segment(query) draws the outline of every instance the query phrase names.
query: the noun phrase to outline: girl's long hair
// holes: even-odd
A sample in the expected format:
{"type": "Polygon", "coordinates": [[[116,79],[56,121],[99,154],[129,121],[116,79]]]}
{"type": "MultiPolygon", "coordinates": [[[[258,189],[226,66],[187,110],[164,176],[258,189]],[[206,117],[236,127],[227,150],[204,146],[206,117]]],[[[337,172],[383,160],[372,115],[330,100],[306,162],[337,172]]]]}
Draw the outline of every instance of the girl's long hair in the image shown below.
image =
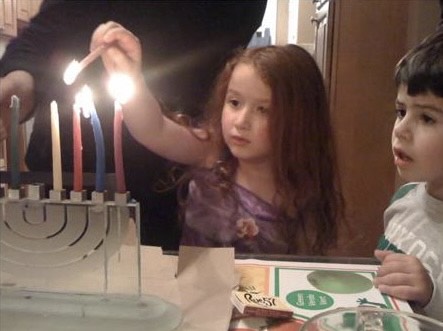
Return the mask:
{"type": "Polygon", "coordinates": [[[204,121],[208,126],[213,140],[219,150],[220,160],[215,166],[215,171],[220,175],[220,188],[226,191],[232,187],[237,161],[224,142],[221,127],[221,115],[230,78],[236,65],[240,63],[250,64],[255,68],[265,83],[270,87],[272,94],[272,102],[270,116],[270,135],[273,146],[273,168],[279,200],[278,208],[281,219],[286,220],[285,231],[291,253],[323,254],[329,246],[336,244],[338,223],[344,216],[344,202],[341,192],[336,162],[335,149],[325,88],[322,76],[312,56],[301,47],[293,45],[253,48],[240,51],[231,58],[217,78],[211,98],[208,103],[206,117],[204,121]]]}

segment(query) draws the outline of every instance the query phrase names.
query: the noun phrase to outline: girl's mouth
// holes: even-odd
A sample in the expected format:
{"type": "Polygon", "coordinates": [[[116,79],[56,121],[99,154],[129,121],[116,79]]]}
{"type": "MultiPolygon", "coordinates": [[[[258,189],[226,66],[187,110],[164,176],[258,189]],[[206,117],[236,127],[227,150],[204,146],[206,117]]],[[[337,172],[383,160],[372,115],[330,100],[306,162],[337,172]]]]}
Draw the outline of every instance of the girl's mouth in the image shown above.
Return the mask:
{"type": "Polygon", "coordinates": [[[231,138],[230,139],[233,144],[238,145],[245,145],[249,143],[249,140],[246,139],[238,136],[231,136],[231,138]]]}
{"type": "Polygon", "coordinates": [[[400,149],[394,148],[393,151],[394,157],[394,161],[395,165],[400,166],[404,165],[413,161],[414,160],[410,157],[400,149]]]}

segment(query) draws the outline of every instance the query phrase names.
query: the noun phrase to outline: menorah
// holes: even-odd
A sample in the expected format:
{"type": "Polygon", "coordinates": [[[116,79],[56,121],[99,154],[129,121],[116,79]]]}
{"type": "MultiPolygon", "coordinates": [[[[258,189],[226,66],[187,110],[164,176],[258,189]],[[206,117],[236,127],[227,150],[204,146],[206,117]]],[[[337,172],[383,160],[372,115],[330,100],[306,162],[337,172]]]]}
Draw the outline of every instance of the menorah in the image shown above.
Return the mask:
{"type": "Polygon", "coordinates": [[[51,190],[46,198],[44,184],[28,184],[16,189],[8,188],[1,199],[0,230],[0,308],[0,329],[11,330],[60,330],[60,325],[81,325],[81,330],[146,330],[148,325],[149,330],[174,330],[181,322],[181,313],[177,307],[157,297],[142,294],[140,234],[140,204],[130,198],[128,193],[115,193],[110,200],[106,192],[91,192],[89,199],[85,191],[77,192],[71,191],[68,199],[64,190],[58,191],[51,190]],[[124,291],[120,290],[123,281],[124,291]]]}

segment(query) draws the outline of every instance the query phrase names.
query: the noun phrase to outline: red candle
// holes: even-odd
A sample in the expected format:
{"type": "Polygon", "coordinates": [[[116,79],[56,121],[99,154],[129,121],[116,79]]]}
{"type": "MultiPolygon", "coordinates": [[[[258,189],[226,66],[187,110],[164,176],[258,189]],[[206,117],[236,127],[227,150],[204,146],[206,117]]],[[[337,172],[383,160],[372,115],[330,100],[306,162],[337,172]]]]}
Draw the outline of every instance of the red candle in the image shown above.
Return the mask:
{"type": "Polygon", "coordinates": [[[80,113],[81,109],[78,105],[74,104],[73,111],[73,144],[74,166],[74,181],[73,190],[76,192],[81,192],[83,188],[83,180],[82,157],[82,143],[81,130],[80,113]]]}
{"type": "Polygon", "coordinates": [[[124,170],[123,162],[122,145],[122,125],[123,117],[121,104],[117,101],[114,102],[114,160],[116,180],[116,193],[126,193],[126,188],[124,170]]]}

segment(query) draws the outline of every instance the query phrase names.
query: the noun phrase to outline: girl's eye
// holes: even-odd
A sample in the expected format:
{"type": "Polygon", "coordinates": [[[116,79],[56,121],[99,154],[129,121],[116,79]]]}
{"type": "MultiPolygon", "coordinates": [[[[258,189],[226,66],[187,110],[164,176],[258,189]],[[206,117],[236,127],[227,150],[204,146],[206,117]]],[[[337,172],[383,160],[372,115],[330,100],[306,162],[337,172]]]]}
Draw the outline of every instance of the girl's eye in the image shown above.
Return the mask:
{"type": "Polygon", "coordinates": [[[240,101],[236,99],[228,99],[227,102],[229,104],[234,108],[236,108],[240,105],[240,101]]]}
{"type": "Polygon", "coordinates": [[[267,114],[269,112],[269,108],[263,106],[259,106],[258,108],[257,106],[257,111],[262,114],[267,114]]]}
{"type": "Polygon", "coordinates": [[[421,120],[426,124],[431,124],[435,123],[434,117],[433,119],[431,116],[424,114],[421,115],[421,120]]]}
{"type": "Polygon", "coordinates": [[[396,109],[396,112],[397,118],[401,118],[400,119],[404,118],[406,114],[406,110],[404,109],[396,109]]]}

